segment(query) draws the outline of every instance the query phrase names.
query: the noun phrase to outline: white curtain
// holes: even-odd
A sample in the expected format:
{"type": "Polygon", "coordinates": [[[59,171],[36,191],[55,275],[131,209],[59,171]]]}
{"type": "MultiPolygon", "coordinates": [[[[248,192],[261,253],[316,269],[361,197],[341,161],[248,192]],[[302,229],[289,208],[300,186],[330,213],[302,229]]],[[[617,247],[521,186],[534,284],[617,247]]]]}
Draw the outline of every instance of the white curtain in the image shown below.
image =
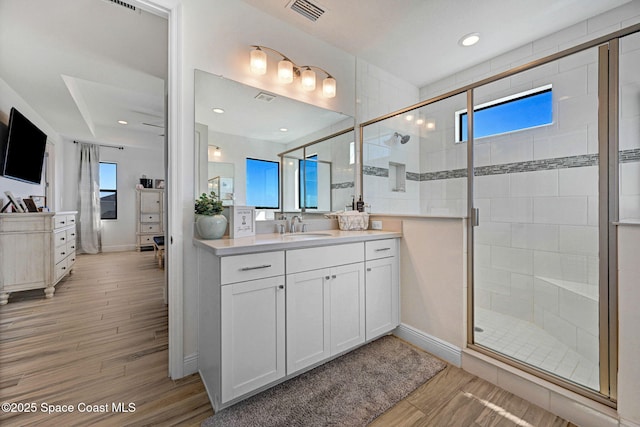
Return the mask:
{"type": "Polygon", "coordinates": [[[82,143],[78,143],[79,160],[78,193],[78,226],[77,247],[81,253],[95,254],[101,252],[101,214],[99,190],[99,146],[94,144],[82,143]]]}

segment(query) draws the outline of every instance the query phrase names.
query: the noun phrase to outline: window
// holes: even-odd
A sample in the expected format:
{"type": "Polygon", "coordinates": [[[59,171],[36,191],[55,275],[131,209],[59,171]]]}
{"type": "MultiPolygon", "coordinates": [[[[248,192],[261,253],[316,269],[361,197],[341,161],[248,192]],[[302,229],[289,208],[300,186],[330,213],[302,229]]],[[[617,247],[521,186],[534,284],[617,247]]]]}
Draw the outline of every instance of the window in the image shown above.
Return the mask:
{"type": "MultiPolygon", "coordinates": [[[[474,108],[474,138],[480,138],[552,124],[553,119],[552,108],[552,84],[541,87],[479,105],[474,108]]],[[[467,127],[468,115],[466,109],[455,112],[456,125],[455,134],[456,142],[463,142],[467,140],[467,127]]]]}
{"type": "Polygon", "coordinates": [[[304,202],[304,206],[300,206],[300,208],[314,209],[318,209],[318,162],[317,164],[318,154],[307,156],[307,160],[299,160],[299,200],[304,202]]]}
{"type": "Polygon", "coordinates": [[[100,189],[99,193],[100,199],[101,219],[117,219],[117,164],[115,163],[100,162],[99,169],[99,175],[100,189]]]}
{"type": "Polygon", "coordinates": [[[247,205],[254,206],[259,209],[279,209],[279,163],[275,161],[270,161],[248,158],[246,160],[246,197],[247,205]]]}

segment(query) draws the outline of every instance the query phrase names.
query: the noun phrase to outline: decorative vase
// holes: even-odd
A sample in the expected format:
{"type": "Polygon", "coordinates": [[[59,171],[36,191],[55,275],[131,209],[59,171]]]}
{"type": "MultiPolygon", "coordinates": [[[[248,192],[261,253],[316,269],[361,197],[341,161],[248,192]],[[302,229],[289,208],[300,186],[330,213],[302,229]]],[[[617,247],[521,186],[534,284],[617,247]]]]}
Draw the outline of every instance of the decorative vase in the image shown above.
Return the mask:
{"type": "Polygon", "coordinates": [[[211,216],[207,215],[202,215],[196,214],[196,228],[199,234],[202,239],[220,239],[224,234],[227,227],[227,218],[223,215],[220,214],[211,216]]]}

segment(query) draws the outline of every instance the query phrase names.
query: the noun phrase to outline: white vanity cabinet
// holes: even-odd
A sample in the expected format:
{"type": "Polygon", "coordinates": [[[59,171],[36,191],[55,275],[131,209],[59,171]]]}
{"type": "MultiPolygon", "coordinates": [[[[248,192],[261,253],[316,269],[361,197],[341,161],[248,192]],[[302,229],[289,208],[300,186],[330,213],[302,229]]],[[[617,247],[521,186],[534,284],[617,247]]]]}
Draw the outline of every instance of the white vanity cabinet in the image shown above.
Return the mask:
{"type": "Polygon", "coordinates": [[[365,243],[366,261],[366,337],[367,341],[389,332],[399,326],[399,297],[398,250],[398,238],[370,241],[365,243]]]}
{"type": "Polygon", "coordinates": [[[327,232],[328,238],[294,242],[285,235],[259,235],[239,239],[197,240],[199,294],[198,299],[198,369],[214,409],[218,411],[349,351],[392,330],[399,324],[398,232],[349,232],[333,230],[327,232]]]}
{"type": "Polygon", "coordinates": [[[287,270],[286,314],[287,326],[287,374],[291,374],[363,343],[365,339],[364,244],[359,242],[350,244],[291,250],[286,252],[287,270]]]}
{"type": "Polygon", "coordinates": [[[286,373],[285,360],[285,296],[284,251],[222,257],[215,257],[199,247],[198,254],[200,291],[199,300],[199,370],[215,409],[226,406],[235,399],[284,377],[286,373]]]}

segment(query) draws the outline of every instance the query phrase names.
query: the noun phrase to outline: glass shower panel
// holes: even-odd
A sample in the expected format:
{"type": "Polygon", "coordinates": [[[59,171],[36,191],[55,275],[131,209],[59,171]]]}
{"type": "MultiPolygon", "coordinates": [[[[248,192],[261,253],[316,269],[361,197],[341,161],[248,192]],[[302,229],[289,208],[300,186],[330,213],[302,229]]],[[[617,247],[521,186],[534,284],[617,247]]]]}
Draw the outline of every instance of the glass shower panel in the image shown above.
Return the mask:
{"type": "Polygon", "coordinates": [[[620,39],[620,66],[619,81],[620,85],[619,92],[620,99],[619,108],[619,217],[621,221],[640,221],[640,72],[640,32],[620,39]]]}
{"type": "Polygon", "coordinates": [[[474,91],[474,111],[482,110],[482,114],[474,114],[474,127],[485,129],[482,137],[474,137],[474,207],[479,208],[479,225],[474,229],[474,342],[518,361],[594,390],[599,390],[598,253],[598,53],[594,48],[526,71],[481,87],[474,91]],[[540,96],[536,102],[516,102],[550,90],[551,98],[540,96]],[[551,120],[521,120],[536,114],[550,114],[551,120]]]}
{"type": "Polygon", "coordinates": [[[455,130],[455,112],[466,106],[466,92],[368,125],[363,128],[363,194],[365,202],[370,203],[372,211],[376,213],[463,217],[467,215],[467,145],[456,143],[455,130]]]}

